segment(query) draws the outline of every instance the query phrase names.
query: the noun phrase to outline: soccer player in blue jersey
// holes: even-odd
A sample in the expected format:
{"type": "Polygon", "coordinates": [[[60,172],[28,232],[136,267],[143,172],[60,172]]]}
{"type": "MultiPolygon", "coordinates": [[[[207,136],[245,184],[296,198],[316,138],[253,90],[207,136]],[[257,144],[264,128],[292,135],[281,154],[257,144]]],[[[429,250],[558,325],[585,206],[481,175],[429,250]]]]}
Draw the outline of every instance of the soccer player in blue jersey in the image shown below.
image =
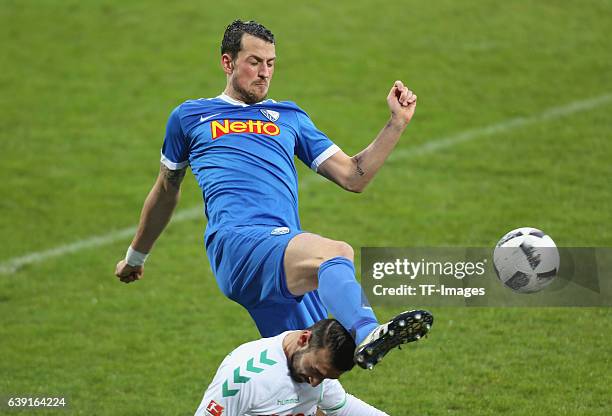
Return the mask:
{"type": "Polygon", "coordinates": [[[227,78],[225,90],[215,98],[189,100],[175,108],[170,115],[162,148],[160,173],[144,204],[137,232],[124,259],[117,264],[116,275],[126,284],[141,278],[145,259],[170,219],[179,198],[180,184],[189,166],[202,190],[208,222],[205,234],[205,245],[212,270],[223,294],[247,308],[263,337],[273,336],[287,330],[306,328],[331,314],[354,335],[357,346],[355,359],[361,367],[370,368],[392,348],[402,343],[416,340],[427,332],[434,319],[425,311],[403,312],[386,324],[380,325],[364,297],[360,286],[355,277],[353,250],[349,244],[302,230],[298,214],[298,184],[294,155],[316,172],[351,192],[362,192],[386,160],[413,116],[418,97],[400,81],[394,82],[387,97],[390,117],[376,138],[363,150],[351,158],[316,127],[305,111],[292,102],[266,99],[275,66],[275,42],[273,33],[258,23],[236,20],[226,28],[221,49],[221,64],[227,78]]]}

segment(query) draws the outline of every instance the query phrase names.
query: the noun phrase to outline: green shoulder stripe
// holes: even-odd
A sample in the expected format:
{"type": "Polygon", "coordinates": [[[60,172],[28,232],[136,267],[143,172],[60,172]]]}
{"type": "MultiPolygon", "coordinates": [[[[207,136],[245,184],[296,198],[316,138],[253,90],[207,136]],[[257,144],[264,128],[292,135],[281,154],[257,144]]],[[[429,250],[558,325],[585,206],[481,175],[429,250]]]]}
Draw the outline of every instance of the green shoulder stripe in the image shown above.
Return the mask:
{"type": "Polygon", "coordinates": [[[259,362],[256,361],[257,356],[249,358],[245,365],[238,366],[233,371],[233,377],[226,379],[222,386],[222,394],[224,398],[235,396],[240,390],[240,386],[233,390],[229,386],[230,380],[234,386],[248,383],[252,378],[246,375],[248,373],[258,374],[264,372],[266,368],[277,364],[277,362],[267,357],[267,350],[263,350],[259,355],[259,362]],[[241,373],[242,368],[246,369],[241,373]]]}

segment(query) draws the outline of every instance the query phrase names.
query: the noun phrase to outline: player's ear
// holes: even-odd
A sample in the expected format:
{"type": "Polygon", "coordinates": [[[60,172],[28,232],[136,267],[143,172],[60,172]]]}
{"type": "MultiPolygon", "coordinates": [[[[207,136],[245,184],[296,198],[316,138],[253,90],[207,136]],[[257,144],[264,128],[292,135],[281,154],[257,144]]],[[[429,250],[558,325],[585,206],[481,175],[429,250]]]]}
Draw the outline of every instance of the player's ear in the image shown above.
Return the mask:
{"type": "Polygon", "coordinates": [[[234,68],[234,63],[232,57],[228,54],[226,53],[222,55],[221,60],[221,64],[225,73],[229,75],[233,72],[234,68]]]}
{"type": "Polygon", "coordinates": [[[300,347],[304,346],[308,346],[312,333],[312,332],[308,330],[305,330],[301,332],[300,335],[298,339],[298,344],[300,347]]]}

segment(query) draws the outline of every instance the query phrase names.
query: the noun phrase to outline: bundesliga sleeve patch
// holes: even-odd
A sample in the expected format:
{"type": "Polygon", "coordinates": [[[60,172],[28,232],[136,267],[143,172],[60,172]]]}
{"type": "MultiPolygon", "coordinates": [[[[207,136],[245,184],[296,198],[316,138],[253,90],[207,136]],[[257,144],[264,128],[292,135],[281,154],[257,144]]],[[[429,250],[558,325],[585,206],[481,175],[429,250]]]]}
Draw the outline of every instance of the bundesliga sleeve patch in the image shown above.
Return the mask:
{"type": "Polygon", "coordinates": [[[217,403],[213,400],[211,400],[206,409],[207,413],[212,416],[222,416],[224,408],[224,407],[217,403]]]}

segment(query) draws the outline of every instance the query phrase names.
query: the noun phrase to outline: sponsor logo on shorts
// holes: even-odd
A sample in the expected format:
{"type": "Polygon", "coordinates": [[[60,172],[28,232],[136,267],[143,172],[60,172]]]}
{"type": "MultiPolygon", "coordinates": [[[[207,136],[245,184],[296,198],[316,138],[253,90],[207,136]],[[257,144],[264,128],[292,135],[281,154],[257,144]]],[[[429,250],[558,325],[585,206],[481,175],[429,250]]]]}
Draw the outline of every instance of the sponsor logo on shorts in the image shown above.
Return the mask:
{"type": "Polygon", "coordinates": [[[291,230],[287,227],[278,227],[274,229],[273,229],[270,234],[273,235],[281,235],[288,234],[290,231],[291,230]]]}
{"type": "Polygon", "coordinates": [[[216,416],[222,416],[224,408],[224,407],[220,405],[213,400],[211,400],[206,409],[206,410],[209,415],[216,416]]]}
{"type": "Polygon", "coordinates": [[[274,122],[264,122],[260,120],[232,121],[226,119],[221,121],[215,120],[211,122],[211,134],[213,140],[228,134],[239,133],[262,134],[260,135],[277,136],[280,132],[280,128],[274,122]]]}

